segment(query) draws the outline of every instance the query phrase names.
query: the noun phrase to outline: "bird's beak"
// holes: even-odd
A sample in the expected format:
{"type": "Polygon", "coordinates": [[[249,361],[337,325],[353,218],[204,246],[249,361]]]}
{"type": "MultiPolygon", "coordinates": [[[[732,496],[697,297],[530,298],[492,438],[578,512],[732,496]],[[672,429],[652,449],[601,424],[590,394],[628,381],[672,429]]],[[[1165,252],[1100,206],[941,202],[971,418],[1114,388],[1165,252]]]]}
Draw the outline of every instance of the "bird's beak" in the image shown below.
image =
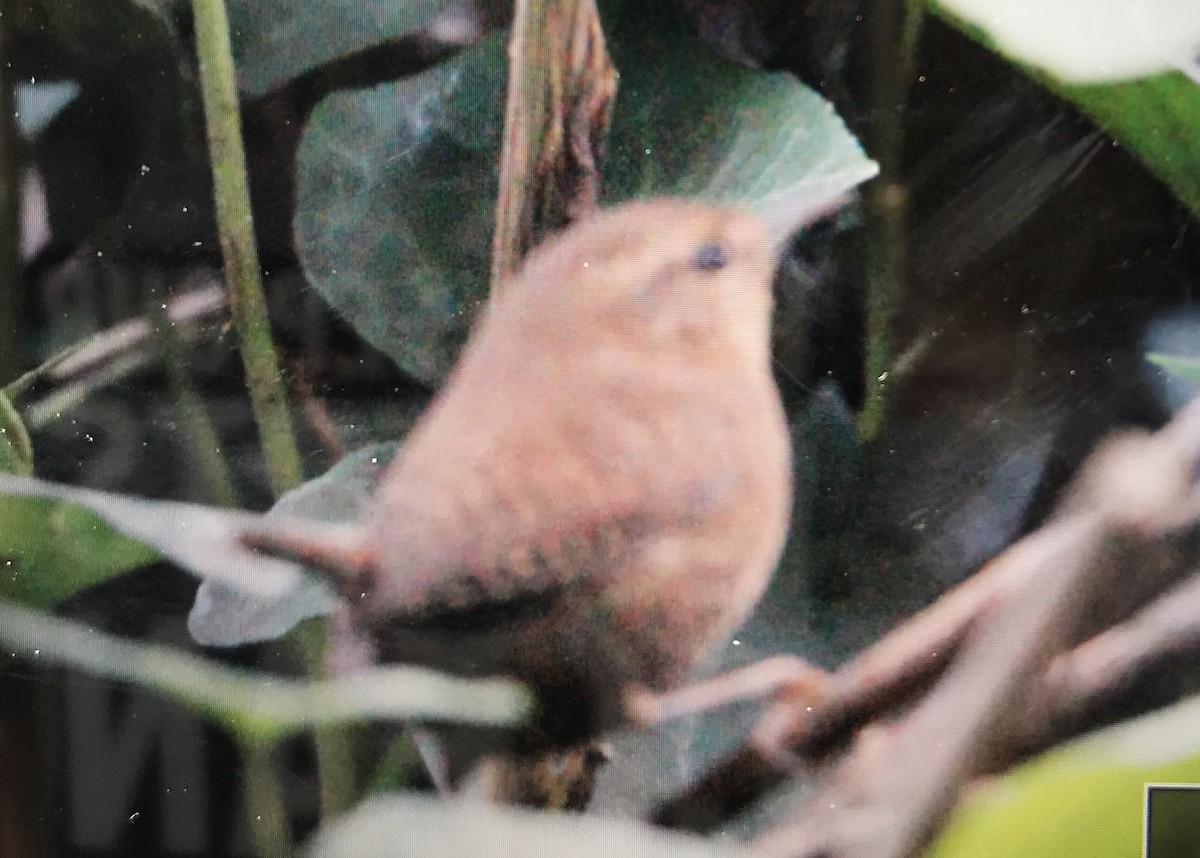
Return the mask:
{"type": "Polygon", "coordinates": [[[808,194],[783,197],[771,203],[759,212],[777,253],[782,253],[791,237],[800,230],[836,212],[853,199],[852,193],[840,188],[837,192],[808,194]]]}

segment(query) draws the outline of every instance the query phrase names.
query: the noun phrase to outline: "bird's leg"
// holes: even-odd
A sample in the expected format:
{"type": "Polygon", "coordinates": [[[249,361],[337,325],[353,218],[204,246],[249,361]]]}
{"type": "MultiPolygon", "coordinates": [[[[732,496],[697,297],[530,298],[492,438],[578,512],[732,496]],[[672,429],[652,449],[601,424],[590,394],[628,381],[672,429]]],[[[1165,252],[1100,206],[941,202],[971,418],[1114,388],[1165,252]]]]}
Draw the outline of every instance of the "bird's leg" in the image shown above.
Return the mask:
{"type": "Polygon", "coordinates": [[[477,771],[476,778],[482,777],[482,797],[497,803],[552,810],[585,811],[594,793],[596,777],[600,769],[611,760],[611,751],[605,742],[593,742],[582,746],[546,750],[530,755],[504,757],[495,755],[484,761],[477,771]]]}
{"type": "Polygon", "coordinates": [[[447,798],[455,793],[450,770],[450,765],[442,740],[431,731],[410,725],[407,728],[411,740],[439,796],[447,798]]]}
{"type": "Polygon", "coordinates": [[[769,696],[785,696],[790,699],[809,698],[815,702],[823,696],[830,674],[795,656],[773,656],[676,690],[663,693],[655,692],[643,686],[628,686],[624,692],[625,713],[635,722],[650,725],[696,713],[707,711],[740,701],[758,699],[769,696]]]}

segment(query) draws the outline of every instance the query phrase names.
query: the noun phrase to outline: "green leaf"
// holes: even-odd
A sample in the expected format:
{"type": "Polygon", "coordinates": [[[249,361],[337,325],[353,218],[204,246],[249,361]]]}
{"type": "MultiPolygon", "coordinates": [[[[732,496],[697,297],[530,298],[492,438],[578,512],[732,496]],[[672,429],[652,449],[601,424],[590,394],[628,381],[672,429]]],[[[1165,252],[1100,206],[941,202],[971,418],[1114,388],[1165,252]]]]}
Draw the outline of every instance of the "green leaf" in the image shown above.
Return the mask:
{"type": "Polygon", "coordinates": [[[1153,0],[1131,5],[1123,0],[1060,2],[1028,5],[994,0],[962,0],[931,2],[933,8],[969,35],[1013,57],[1034,78],[1085,113],[1119,144],[1130,150],[1193,211],[1200,210],[1200,148],[1194,144],[1200,137],[1200,85],[1172,68],[1183,66],[1190,56],[1181,44],[1200,51],[1200,4],[1153,0]],[[1009,11],[1036,32],[1038,48],[1030,47],[1006,30],[1009,11]],[[1135,80],[1100,82],[1105,79],[1150,72],[1162,72],[1135,80]],[[1085,31],[1104,28],[1104,37],[1089,41],[1085,31]],[[1145,22],[1145,30],[1129,24],[1130,14],[1145,22]],[[1155,40],[1160,34],[1175,46],[1168,49],[1155,40]],[[1088,68],[1105,73],[1084,74],[1088,68]]]}
{"type": "Polygon", "coordinates": [[[1167,709],[1103,731],[1056,749],[973,792],[959,807],[947,828],[927,854],[927,858],[1118,858],[1141,854],[1145,784],[1150,783],[1200,783],[1200,698],[1192,698],[1167,709]]]}
{"type": "Polygon", "coordinates": [[[445,376],[466,336],[471,316],[485,296],[494,201],[498,184],[496,161],[503,121],[504,38],[498,35],[428,72],[371,90],[333,95],[316,108],[300,147],[295,233],[306,277],[364,338],[391,356],[403,370],[430,384],[445,376]]]}
{"type": "Polygon", "coordinates": [[[1200,358],[1194,358],[1179,356],[1175,356],[1159,353],[1150,353],[1145,356],[1147,360],[1172,374],[1177,375],[1187,380],[1200,382],[1200,358]]]}
{"type": "Polygon", "coordinates": [[[1040,66],[1063,80],[1094,82],[1136,77],[1164,71],[1189,58],[1200,48],[1200,4],[1184,0],[1049,0],[1033,3],[1008,0],[935,0],[934,7],[957,17],[986,33],[998,50],[1018,60],[1040,66]]]}
{"type": "Polygon", "coordinates": [[[666,4],[627,4],[633,7],[614,24],[610,42],[615,64],[621,73],[605,174],[605,197],[608,202],[659,195],[678,195],[766,214],[779,202],[794,199],[827,199],[848,191],[877,174],[878,166],[867,157],[831,105],[788,73],[768,73],[739,66],[720,58],[698,42],[666,4]]]}
{"type": "Polygon", "coordinates": [[[62,485],[0,473],[0,560],[4,574],[0,579],[0,595],[48,607],[84,588],[160,558],[167,558],[202,578],[222,580],[260,597],[277,598],[302,586],[309,580],[299,565],[278,558],[259,555],[241,546],[237,536],[244,528],[262,524],[262,515],[192,504],[150,500],[62,485]]]}
{"type": "Polygon", "coordinates": [[[262,2],[258,0],[228,0],[232,45],[238,72],[239,88],[252,95],[260,95],[309,70],[342,56],[420,31],[436,21],[440,15],[454,12],[460,5],[453,0],[290,0],[286,2],[262,2]]]}
{"type": "MultiPolygon", "coordinates": [[[[444,378],[465,339],[472,317],[485,298],[503,115],[506,67],[503,35],[497,34],[433,70],[374,90],[332,95],[316,109],[300,149],[295,231],[305,273],[318,291],[371,343],[391,356],[403,370],[432,385],[444,378]]],[[[825,200],[871,177],[876,171],[827,102],[789,76],[746,69],[716,58],[681,29],[672,15],[653,4],[629,10],[638,17],[613,25],[610,43],[621,72],[606,174],[606,203],[655,194],[681,195],[766,211],[783,197],[814,195],[825,200]]]]}
{"type": "Polygon", "coordinates": [[[159,556],[154,549],[115,531],[93,514],[80,508],[44,499],[0,496],[0,588],[0,597],[48,609],[86,588],[157,560],[159,556]]]}
{"type": "Polygon", "coordinates": [[[1131,151],[1193,211],[1200,210],[1200,148],[1195,144],[1200,138],[1200,85],[1181,74],[1176,72],[1127,82],[1099,85],[1070,85],[1047,82],[1051,89],[1076,105],[1119,143],[1131,151]]]}
{"type": "Polygon", "coordinates": [[[0,391],[0,472],[12,473],[26,475],[32,472],[32,450],[30,438],[22,420],[5,391],[0,391]]]}

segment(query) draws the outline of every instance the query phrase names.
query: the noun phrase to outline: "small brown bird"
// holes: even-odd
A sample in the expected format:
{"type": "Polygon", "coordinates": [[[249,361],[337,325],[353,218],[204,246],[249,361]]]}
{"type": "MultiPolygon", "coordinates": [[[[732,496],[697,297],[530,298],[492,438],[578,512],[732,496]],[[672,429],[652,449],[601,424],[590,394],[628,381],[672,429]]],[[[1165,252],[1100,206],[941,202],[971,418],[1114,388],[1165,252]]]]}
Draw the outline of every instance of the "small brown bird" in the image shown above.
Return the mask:
{"type": "MultiPolygon", "coordinates": [[[[683,686],[698,661],[744,620],[764,590],[782,548],[789,518],[792,468],[785,415],[772,377],[769,338],[773,273],[783,236],[750,214],[676,201],[633,202],[583,220],[532,251],[518,276],[486,308],[444,389],[406,440],[380,484],[371,520],[344,544],[316,543],[287,525],[245,537],[254,546],[290,555],[330,571],[349,607],[350,624],[380,662],[414,662],[467,675],[509,675],[528,683],[539,699],[540,717],[524,741],[529,748],[563,747],[585,742],[624,721],[623,694],[632,687],[664,692],[683,686]]],[[[808,219],[833,207],[830,201],[799,214],[808,219]]]]}

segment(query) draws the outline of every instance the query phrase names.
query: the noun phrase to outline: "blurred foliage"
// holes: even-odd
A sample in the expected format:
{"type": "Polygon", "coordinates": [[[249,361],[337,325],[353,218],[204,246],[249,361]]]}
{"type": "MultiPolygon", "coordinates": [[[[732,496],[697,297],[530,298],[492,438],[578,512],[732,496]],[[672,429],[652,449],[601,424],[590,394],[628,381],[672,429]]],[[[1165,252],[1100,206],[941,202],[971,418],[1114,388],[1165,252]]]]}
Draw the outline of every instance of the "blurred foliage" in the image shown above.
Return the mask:
{"type": "Polygon", "coordinates": [[[61,580],[47,591],[64,596],[153,559],[169,559],[202,578],[231,583],[246,593],[275,599],[304,585],[309,578],[296,563],[255,553],[241,544],[237,535],[246,528],[262,523],[260,515],[195,504],[152,500],[0,474],[0,548],[18,568],[42,568],[41,575],[61,580]],[[91,548],[93,553],[80,554],[78,562],[42,566],[45,552],[74,551],[77,544],[91,548]],[[100,548],[113,548],[113,560],[93,572],[94,559],[107,556],[100,548]]]}
{"type": "Polygon", "coordinates": [[[401,854],[437,858],[458,858],[465,855],[488,858],[516,855],[541,858],[569,855],[579,858],[605,858],[612,855],[642,855],[663,858],[748,858],[753,854],[733,843],[667,832],[630,820],[603,819],[562,813],[550,814],[469,802],[447,802],[429,798],[394,795],[371,799],[318,834],[310,846],[310,858],[338,858],[351,854],[365,858],[384,858],[401,854]],[[397,833],[402,831],[402,847],[398,847],[397,833]]]}
{"type": "MultiPolygon", "coordinates": [[[[232,0],[233,38],[255,178],[274,196],[258,210],[259,220],[291,234],[274,245],[278,259],[294,249],[311,285],[365,338],[428,387],[443,379],[485,294],[504,93],[504,34],[496,32],[447,60],[376,87],[295,93],[340,60],[417,36],[437,41],[438,26],[457,14],[473,22],[478,8],[449,0],[332,0],[279,4],[232,0]]],[[[1004,382],[976,400],[945,406],[919,397],[882,442],[866,452],[844,431],[850,411],[839,397],[828,426],[798,422],[800,484],[809,492],[795,526],[805,543],[788,549],[798,566],[817,565],[811,589],[783,579],[720,661],[795,649],[832,663],[881,632],[892,613],[927,594],[908,572],[951,561],[955,570],[975,567],[1030,521],[1046,463],[1063,468],[1051,447],[1082,395],[1061,381],[1029,392],[1004,382]],[[911,516],[882,501],[879,515],[904,533],[886,555],[860,524],[871,493],[910,500],[911,516]],[[822,607],[821,638],[808,625],[813,597],[822,607]],[[803,456],[823,449],[834,463],[803,456]]],[[[736,65],[712,54],[664,5],[626,2],[605,6],[611,49],[621,74],[605,176],[605,202],[654,194],[680,194],[762,210],[782,196],[853,188],[876,169],[828,101],[790,75],[736,65]]],[[[28,126],[44,161],[104,168],[109,194],[98,215],[68,235],[71,242],[110,240],[123,249],[205,253],[213,246],[204,173],[185,161],[199,129],[182,1],[126,0],[100,4],[39,0],[16,5],[6,17],[19,69],[75,79],[81,95],[64,112],[87,125],[55,120],[28,126]],[[114,123],[122,131],[113,151],[95,155],[92,134],[114,123]],[[172,84],[160,90],[137,89],[158,74],[172,84]],[[122,86],[135,94],[110,116],[122,86]]],[[[93,584],[166,557],[206,578],[192,615],[192,633],[209,644],[276,638],[299,619],[329,610],[329,595],[288,563],[273,567],[236,545],[239,514],[67,489],[42,494],[26,485],[30,497],[0,496],[0,597],[49,611],[93,584]]],[[[1200,87],[1174,70],[1163,45],[1193,45],[1195,9],[1185,4],[1061,3],[1037,10],[1032,42],[999,27],[1015,4],[946,0],[931,7],[1020,66],[1138,156],[1187,208],[1200,211],[1200,87]],[[1140,9],[1181,15],[1176,27],[1159,28],[1166,41],[1135,45],[1117,12],[1140,9]]],[[[1059,749],[971,792],[931,855],[1107,856],[1137,854],[1144,781],[1200,781],[1199,704],[1191,702],[1059,749]]],[[[515,848],[525,854],[662,849],[661,854],[724,855],[733,847],[658,834],[639,826],[472,811],[389,798],[319,836],[315,856],[391,848],[399,825],[420,854],[515,848]]],[[[744,733],[747,712],[734,712],[633,748],[608,774],[626,799],[639,775],[676,783],[744,733]]],[[[276,512],[344,522],[359,517],[393,444],[362,451],[281,500],[276,512]]],[[[27,475],[33,466],[29,438],[10,399],[0,393],[0,471],[27,475]]],[[[970,327],[954,331],[931,348],[958,336],[992,368],[1033,342],[1076,324],[1048,317],[1043,326],[983,348],[970,327]]],[[[1200,360],[1155,353],[1150,360],[1169,372],[1200,380],[1200,360]]],[[[1012,212],[985,212],[978,242],[988,250],[1012,237],[995,223],[1012,212]]],[[[154,652],[132,643],[119,658],[130,680],[164,687],[131,667],[154,652]]],[[[1037,372],[1077,380],[1072,353],[1053,366],[1031,351],[1037,372]]],[[[961,247],[932,240],[935,255],[957,280],[961,247]]],[[[1015,209],[1022,200],[987,196],[965,180],[953,189],[1015,209]]],[[[249,733],[272,733],[271,713],[255,709],[249,733]]],[[[1030,208],[1042,209],[1063,186],[1047,182],[1030,208]]],[[[242,677],[235,692],[252,701],[261,679],[242,677]]],[[[927,175],[958,178],[942,162],[920,163],[927,175]]],[[[95,187],[68,171],[60,188],[95,187]]],[[[78,633],[47,619],[40,632],[78,633]]],[[[985,138],[1002,110],[978,122],[985,138]]],[[[1062,170],[1073,178],[1090,153],[1062,170]]],[[[919,372],[895,385],[920,386],[919,372]]]]}
{"type": "Polygon", "coordinates": [[[1200,137],[1200,85],[1174,69],[1190,61],[1200,52],[1200,5],[1160,0],[1085,2],[1061,0],[1044,8],[1007,3],[1002,0],[931,0],[931,5],[969,33],[1030,66],[1030,73],[1057,94],[1076,105],[1119,143],[1134,152],[1192,211],[1200,210],[1200,149],[1194,144],[1200,137]]]}
{"type": "MultiPolygon", "coordinates": [[[[1163,710],[1080,739],[1052,751],[1006,775],[992,779],[972,790],[927,856],[933,858],[1119,858],[1142,854],[1144,795],[1147,783],[1200,783],[1200,698],[1193,698],[1163,710]]],[[[1200,808],[1199,796],[1192,806],[1193,813],[1200,808]]]]}
{"type": "Polygon", "coordinates": [[[1063,0],[1037,4],[1016,4],[1002,0],[932,0],[934,7],[949,12],[985,32],[995,50],[1015,59],[1042,67],[1059,79],[1081,83],[1134,78],[1166,71],[1195,54],[1200,47],[1200,6],[1176,0],[1063,0]]]}
{"type": "MultiPolygon", "coordinates": [[[[303,619],[330,613],[337,603],[329,588],[316,579],[307,579],[285,592],[268,597],[248,591],[236,581],[207,579],[202,582],[188,620],[189,630],[198,641],[208,646],[232,646],[282,637],[303,619]]],[[[269,515],[332,522],[357,522],[366,518],[374,489],[395,453],[397,444],[372,445],[347,456],[323,475],[285,494],[273,507],[269,515]]]]}
{"type": "Polygon", "coordinates": [[[137,684],[177,701],[223,726],[244,744],[270,743],[315,726],[367,720],[399,721],[413,719],[499,726],[519,725],[532,709],[532,698],[520,684],[502,678],[474,680],[460,679],[425,669],[402,666],[372,668],[352,675],[323,681],[295,680],[228,666],[170,647],[120,639],[73,621],[50,617],[0,602],[0,638],[14,655],[75,668],[99,677],[137,684]]]}
{"type": "Polygon", "coordinates": [[[20,416],[6,392],[0,390],[0,472],[20,474],[29,474],[32,470],[32,449],[29,435],[20,416]]]}
{"type": "Polygon", "coordinates": [[[1147,360],[1170,373],[1191,381],[1200,382],[1200,359],[1152,352],[1147,354],[1147,360]]]}
{"type": "MultiPolygon", "coordinates": [[[[302,263],[311,282],[367,340],[391,356],[401,368],[428,383],[438,383],[451,366],[477,308],[485,298],[505,85],[504,38],[499,34],[428,72],[377,88],[332,96],[316,109],[300,149],[295,227],[302,263]]],[[[783,200],[848,191],[876,171],[829,104],[790,76],[742,68],[713,56],[668,13],[632,7],[613,26],[608,40],[621,73],[605,172],[607,201],[664,194],[691,196],[763,212],[783,200]]]]}
{"type": "Polygon", "coordinates": [[[96,515],[78,507],[47,499],[6,496],[0,496],[0,562],[0,597],[49,610],[89,587],[157,560],[160,556],[154,549],[111,528],[96,515]]]}

